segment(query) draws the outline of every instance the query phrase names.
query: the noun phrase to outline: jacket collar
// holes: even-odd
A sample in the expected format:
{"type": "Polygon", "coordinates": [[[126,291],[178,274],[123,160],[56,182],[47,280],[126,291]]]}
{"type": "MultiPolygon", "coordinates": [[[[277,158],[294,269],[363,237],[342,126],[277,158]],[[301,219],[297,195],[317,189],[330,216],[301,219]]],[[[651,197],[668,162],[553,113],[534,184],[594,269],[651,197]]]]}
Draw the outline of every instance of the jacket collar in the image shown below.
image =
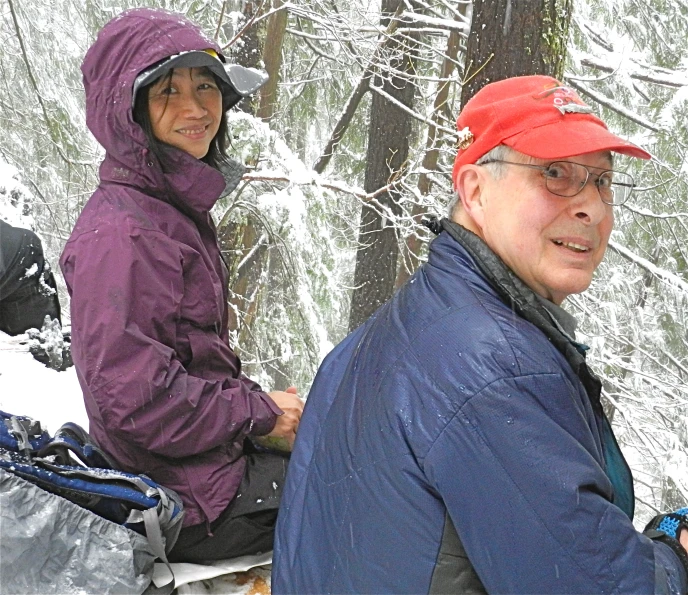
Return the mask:
{"type": "Polygon", "coordinates": [[[601,415],[602,409],[600,400],[601,382],[590,370],[585,360],[586,347],[576,342],[561,330],[535,293],[491,250],[483,240],[465,228],[445,218],[439,222],[441,229],[462,246],[475,263],[478,269],[503,302],[520,316],[540,329],[565,358],[581,381],[587,392],[594,409],[601,415]]]}
{"type": "Polygon", "coordinates": [[[111,182],[131,186],[167,202],[185,212],[198,213],[207,213],[215,204],[219,198],[228,194],[237,187],[246,169],[242,164],[230,159],[219,171],[180,150],[172,149],[168,151],[168,172],[164,173],[160,164],[148,150],[144,149],[141,152],[141,167],[129,168],[107,153],[100,167],[100,179],[104,182],[111,182]]]}

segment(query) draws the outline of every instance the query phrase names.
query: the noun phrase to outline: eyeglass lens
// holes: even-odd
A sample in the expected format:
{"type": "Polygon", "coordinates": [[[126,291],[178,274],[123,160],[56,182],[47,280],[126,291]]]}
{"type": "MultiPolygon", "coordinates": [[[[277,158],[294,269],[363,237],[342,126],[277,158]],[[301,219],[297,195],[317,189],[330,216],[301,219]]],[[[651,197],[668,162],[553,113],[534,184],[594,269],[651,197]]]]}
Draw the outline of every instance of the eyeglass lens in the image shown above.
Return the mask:
{"type": "Polygon", "coordinates": [[[603,201],[608,204],[622,204],[627,199],[634,184],[632,177],[628,174],[622,172],[606,171],[599,174],[590,171],[583,165],[570,162],[555,162],[550,164],[545,172],[546,184],[549,191],[555,194],[566,197],[574,196],[581,192],[589,177],[593,177],[591,182],[595,184],[603,201]]]}

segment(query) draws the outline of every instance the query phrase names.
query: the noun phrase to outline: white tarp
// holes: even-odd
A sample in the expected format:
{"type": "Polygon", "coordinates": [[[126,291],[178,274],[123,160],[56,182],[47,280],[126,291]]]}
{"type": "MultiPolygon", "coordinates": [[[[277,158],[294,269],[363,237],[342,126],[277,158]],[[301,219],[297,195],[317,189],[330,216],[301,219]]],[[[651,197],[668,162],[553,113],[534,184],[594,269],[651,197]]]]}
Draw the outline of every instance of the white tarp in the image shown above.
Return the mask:
{"type": "MultiPolygon", "coordinates": [[[[233,573],[244,572],[253,568],[271,564],[272,560],[272,551],[250,556],[243,556],[231,559],[213,562],[207,565],[187,563],[170,563],[175,579],[175,585],[179,587],[192,582],[206,580],[233,573]]],[[[163,563],[156,563],[153,580],[156,586],[162,586],[170,580],[169,569],[163,563]]]]}

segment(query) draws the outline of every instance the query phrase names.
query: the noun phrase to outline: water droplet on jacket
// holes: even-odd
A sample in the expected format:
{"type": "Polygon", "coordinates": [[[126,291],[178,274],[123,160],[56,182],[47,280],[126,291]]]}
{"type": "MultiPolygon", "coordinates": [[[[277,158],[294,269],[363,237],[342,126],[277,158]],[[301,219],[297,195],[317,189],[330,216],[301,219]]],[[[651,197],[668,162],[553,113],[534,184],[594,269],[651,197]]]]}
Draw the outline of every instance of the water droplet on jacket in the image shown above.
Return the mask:
{"type": "Polygon", "coordinates": [[[512,424],[514,423],[514,419],[512,417],[508,417],[510,418],[507,418],[507,424],[511,425],[512,424]]]}
{"type": "Polygon", "coordinates": [[[260,498],[259,497],[256,501],[257,504],[259,504],[263,502],[264,501],[260,498]]]}

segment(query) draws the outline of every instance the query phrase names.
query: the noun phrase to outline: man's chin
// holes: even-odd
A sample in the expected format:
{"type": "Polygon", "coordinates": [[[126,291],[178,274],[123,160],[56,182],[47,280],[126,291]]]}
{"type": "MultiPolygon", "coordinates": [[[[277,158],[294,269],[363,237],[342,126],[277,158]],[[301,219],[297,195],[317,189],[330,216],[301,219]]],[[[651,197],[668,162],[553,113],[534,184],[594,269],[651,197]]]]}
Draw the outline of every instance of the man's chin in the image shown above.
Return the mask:
{"type": "Polygon", "coordinates": [[[584,276],[580,275],[579,278],[569,278],[562,282],[551,286],[549,292],[551,297],[547,298],[559,306],[568,296],[581,293],[587,290],[590,285],[592,279],[591,276],[584,276]]]}

